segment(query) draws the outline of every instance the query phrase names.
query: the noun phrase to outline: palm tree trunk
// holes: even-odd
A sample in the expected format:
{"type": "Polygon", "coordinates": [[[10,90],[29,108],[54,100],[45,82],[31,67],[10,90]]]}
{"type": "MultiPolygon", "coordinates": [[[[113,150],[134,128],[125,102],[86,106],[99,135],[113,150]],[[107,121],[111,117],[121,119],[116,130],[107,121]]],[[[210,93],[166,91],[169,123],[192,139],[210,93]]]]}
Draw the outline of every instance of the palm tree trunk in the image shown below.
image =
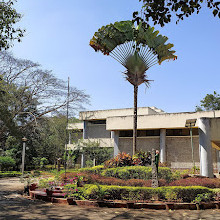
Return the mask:
{"type": "Polygon", "coordinates": [[[135,155],[137,147],[137,102],[138,86],[136,85],[134,85],[134,113],[133,128],[133,155],[135,155]]]}

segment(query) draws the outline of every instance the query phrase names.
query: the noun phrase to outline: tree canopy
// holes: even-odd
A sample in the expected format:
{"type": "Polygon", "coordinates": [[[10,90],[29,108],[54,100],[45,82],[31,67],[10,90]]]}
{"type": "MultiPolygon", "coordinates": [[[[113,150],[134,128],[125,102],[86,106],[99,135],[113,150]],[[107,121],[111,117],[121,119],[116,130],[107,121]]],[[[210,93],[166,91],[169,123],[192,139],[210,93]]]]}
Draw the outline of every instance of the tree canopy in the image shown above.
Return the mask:
{"type": "Polygon", "coordinates": [[[0,51],[7,49],[12,46],[12,42],[15,40],[19,41],[20,43],[21,39],[24,35],[25,30],[15,26],[20,20],[22,16],[21,14],[17,12],[13,6],[14,6],[14,2],[16,2],[16,0],[10,0],[6,1],[2,0],[0,3],[0,51]]]}
{"type": "Polygon", "coordinates": [[[214,16],[218,16],[220,19],[220,2],[215,0],[208,0],[204,2],[203,0],[140,0],[138,1],[143,3],[141,12],[134,12],[133,15],[135,21],[144,21],[148,24],[151,18],[154,24],[154,25],[159,24],[160,26],[164,26],[167,23],[171,22],[171,18],[176,18],[176,23],[178,23],[178,21],[182,20],[186,17],[188,17],[193,14],[196,13],[198,14],[203,7],[206,7],[213,11],[212,12],[214,16]],[[143,17],[139,14],[142,14],[143,12],[143,17]]]}
{"type": "Polygon", "coordinates": [[[11,54],[5,51],[0,53],[0,141],[0,149],[3,149],[2,154],[10,156],[15,159],[17,165],[20,163],[22,148],[21,138],[25,136],[28,140],[27,145],[29,148],[26,153],[26,161],[30,166],[32,162],[32,157],[46,157],[51,162],[55,160],[56,156],[61,157],[64,150],[66,139],[66,128],[67,124],[66,113],[67,102],[69,101],[69,111],[72,116],[79,112],[78,111],[83,109],[83,105],[89,102],[89,96],[82,91],[70,85],[69,100],[67,97],[67,82],[64,81],[55,77],[51,71],[45,70],[38,64],[29,60],[19,59],[16,58],[11,54]]]}
{"type": "Polygon", "coordinates": [[[213,94],[208,94],[200,101],[200,105],[198,106],[196,106],[196,111],[202,111],[206,110],[204,111],[215,110],[220,110],[220,95],[215,91],[214,90],[213,94]]]}

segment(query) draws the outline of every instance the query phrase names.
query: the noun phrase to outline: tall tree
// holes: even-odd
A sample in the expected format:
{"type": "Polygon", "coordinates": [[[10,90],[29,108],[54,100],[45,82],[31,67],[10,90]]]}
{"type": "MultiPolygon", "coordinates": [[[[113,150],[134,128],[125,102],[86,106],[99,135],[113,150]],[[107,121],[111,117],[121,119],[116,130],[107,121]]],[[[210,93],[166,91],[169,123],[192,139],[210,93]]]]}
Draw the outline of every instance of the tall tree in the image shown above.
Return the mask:
{"type": "Polygon", "coordinates": [[[171,17],[175,17],[177,18],[176,22],[177,24],[179,20],[183,20],[186,17],[188,17],[194,13],[199,13],[201,9],[205,7],[209,8],[212,12],[214,16],[218,16],[220,19],[220,2],[215,0],[209,0],[205,1],[201,0],[155,0],[140,0],[138,1],[143,3],[141,12],[134,12],[133,15],[135,21],[144,21],[148,24],[151,18],[154,23],[154,25],[158,24],[162,26],[163,26],[167,23],[171,22],[171,17]],[[143,12],[143,17],[139,14],[142,14],[143,12]]]}
{"type": "Polygon", "coordinates": [[[123,73],[126,75],[126,79],[133,85],[134,89],[134,115],[133,138],[133,156],[136,152],[137,140],[137,102],[138,86],[144,83],[147,85],[149,84],[149,80],[147,78],[146,71],[151,67],[156,64],[161,64],[164,60],[171,59],[175,60],[178,56],[174,55],[175,51],[171,50],[174,44],[165,44],[168,39],[166,36],[158,35],[159,31],[154,31],[153,27],[146,28],[141,24],[135,27],[131,21],[122,21],[120,22],[116,22],[103,27],[98,30],[90,41],[90,46],[93,47],[95,51],[101,51],[105,55],[109,55],[111,56],[125,67],[126,71],[123,73]]]}
{"type": "Polygon", "coordinates": [[[198,106],[196,106],[196,111],[202,111],[207,110],[205,111],[214,110],[220,110],[220,94],[217,94],[216,90],[215,92],[214,90],[213,94],[208,94],[200,101],[200,105],[198,106]]]}
{"type": "Polygon", "coordinates": [[[14,7],[14,2],[15,4],[16,0],[2,0],[0,3],[0,51],[7,49],[12,46],[12,42],[15,40],[19,41],[20,43],[21,39],[24,35],[25,30],[20,28],[16,28],[15,26],[20,20],[22,16],[18,13],[14,7]]]}
{"type": "MultiPolygon", "coordinates": [[[[40,65],[29,60],[18,59],[13,57],[9,52],[0,52],[0,71],[1,75],[0,84],[0,125],[0,136],[4,139],[9,135],[17,136],[15,134],[21,135],[26,134],[32,135],[29,131],[33,132],[37,125],[40,125],[40,119],[46,116],[66,112],[67,96],[67,84],[66,82],[55,77],[51,71],[41,69],[40,65]]],[[[71,114],[77,113],[79,109],[83,108],[82,104],[88,103],[89,96],[82,91],[72,86],[70,89],[69,103],[69,107],[71,114]]]]}

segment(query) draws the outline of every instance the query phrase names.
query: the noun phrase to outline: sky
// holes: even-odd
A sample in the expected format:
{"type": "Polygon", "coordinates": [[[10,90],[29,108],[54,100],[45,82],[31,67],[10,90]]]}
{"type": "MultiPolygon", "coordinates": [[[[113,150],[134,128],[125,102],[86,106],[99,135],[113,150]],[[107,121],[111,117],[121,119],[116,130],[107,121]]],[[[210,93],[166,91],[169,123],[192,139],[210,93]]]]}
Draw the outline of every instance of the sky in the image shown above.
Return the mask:
{"type": "MultiPolygon", "coordinates": [[[[118,21],[125,20],[131,20],[133,12],[140,9],[141,5],[138,0],[34,0],[18,0],[15,7],[17,11],[23,15],[23,19],[19,22],[19,26],[26,29],[25,36],[20,43],[15,42],[11,50],[15,57],[32,60],[42,65],[42,69],[52,70],[55,76],[66,81],[70,76],[70,85],[82,90],[90,96],[90,105],[85,106],[86,110],[95,110],[125,108],[133,108],[133,86],[125,80],[123,73],[125,69],[122,65],[109,56],[105,56],[101,53],[96,52],[89,46],[89,42],[95,32],[104,25],[118,21]]],[[[169,38],[168,42],[173,43],[178,59],[174,61],[165,61],[160,65],[156,65],[150,68],[147,72],[148,79],[153,80],[148,89],[144,84],[139,86],[138,101],[138,107],[149,107],[154,106],[168,112],[189,112],[195,110],[195,106],[200,104],[200,100],[214,91],[220,93],[219,83],[220,81],[220,37],[220,19],[213,17],[211,10],[203,9],[198,15],[194,15],[181,21],[176,25],[175,20],[162,28],[156,24],[155,29],[159,30],[161,34],[169,38]]]]}

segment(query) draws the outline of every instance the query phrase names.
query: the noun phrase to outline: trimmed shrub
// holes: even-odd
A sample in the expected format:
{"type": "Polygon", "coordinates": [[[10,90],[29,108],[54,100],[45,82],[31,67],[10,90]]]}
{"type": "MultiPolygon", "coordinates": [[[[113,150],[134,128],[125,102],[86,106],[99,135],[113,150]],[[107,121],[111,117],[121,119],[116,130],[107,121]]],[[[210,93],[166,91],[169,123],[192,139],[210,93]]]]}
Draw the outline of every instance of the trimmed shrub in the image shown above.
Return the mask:
{"type": "Polygon", "coordinates": [[[135,179],[124,180],[112,177],[106,177],[98,175],[93,174],[87,177],[88,179],[87,183],[93,184],[110,185],[128,186],[138,186],[142,187],[143,186],[147,187],[151,187],[151,180],[147,180],[135,179]]]}
{"type": "MultiPolygon", "coordinates": [[[[102,171],[101,175],[109,177],[113,177],[123,179],[125,180],[130,179],[141,179],[148,180],[152,178],[152,169],[151,167],[139,166],[126,166],[128,167],[125,167],[109,168],[102,171]]],[[[159,167],[158,175],[158,179],[164,179],[168,182],[170,182],[172,179],[172,173],[170,168],[163,167],[159,167]]]]}
{"type": "Polygon", "coordinates": [[[93,199],[97,199],[97,193],[98,195],[100,188],[105,195],[104,197],[105,199],[116,200],[146,200],[150,199],[155,192],[155,190],[154,188],[142,187],[137,187],[117,186],[107,186],[99,185],[99,187],[96,185],[86,185],[85,188],[84,193],[84,197],[86,198],[93,199]]]}
{"type": "Polygon", "coordinates": [[[17,171],[7,171],[5,172],[0,172],[0,178],[9,177],[13,177],[20,176],[23,174],[21,172],[17,171]]]}
{"type": "Polygon", "coordinates": [[[220,179],[216,178],[200,178],[191,177],[183,179],[172,181],[174,182],[169,183],[170,186],[201,186],[211,188],[220,188],[220,179]]]}
{"type": "Polygon", "coordinates": [[[167,200],[168,198],[170,201],[169,193],[171,196],[171,192],[174,196],[175,194],[175,200],[180,200],[184,202],[191,202],[195,199],[198,194],[208,193],[212,193],[212,190],[208,188],[199,186],[188,186],[184,187],[180,186],[170,186],[168,187],[161,187],[157,188],[158,190],[159,198],[167,200]]]}
{"type": "Polygon", "coordinates": [[[104,166],[103,165],[100,165],[92,167],[78,169],[79,172],[83,172],[95,174],[99,174],[104,170],[104,166]]]}
{"type": "Polygon", "coordinates": [[[103,198],[107,199],[116,200],[128,200],[132,201],[136,200],[138,201],[151,199],[153,197],[158,197],[158,199],[161,199],[171,201],[176,200],[180,200],[184,202],[192,202],[196,198],[198,194],[211,193],[214,195],[211,189],[210,189],[203,187],[193,186],[195,187],[160,187],[156,188],[146,187],[139,187],[117,186],[112,186],[98,185],[100,186],[95,185],[87,184],[89,185],[85,185],[83,192],[85,198],[90,199],[97,199],[97,194],[99,194],[101,189],[103,198]]]}

